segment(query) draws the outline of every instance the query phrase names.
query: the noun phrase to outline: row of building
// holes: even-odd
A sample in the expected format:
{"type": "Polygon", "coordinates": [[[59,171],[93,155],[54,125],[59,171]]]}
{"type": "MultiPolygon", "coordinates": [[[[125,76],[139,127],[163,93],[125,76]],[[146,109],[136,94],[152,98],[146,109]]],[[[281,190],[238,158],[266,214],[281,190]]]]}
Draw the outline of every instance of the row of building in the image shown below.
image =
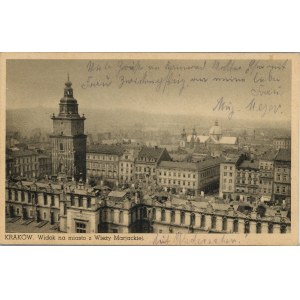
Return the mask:
{"type": "Polygon", "coordinates": [[[6,210],[7,224],[14,223],[30,227],[39,227],[48,226],[49,230],[71,233],[97,233],[101,232],[118,233],[192,233],[196,232],[235,233],[289,233],[291,228],[289,211],[285,210],[276,210],[262,204],[256,207],[250,205],[246,206],[235,204],[222,204],[207,202],[197,202],[169,196],[164,202],[157,197],[151,197],[151,195],[143,195],[140,191],[133,189],[125,191],[113,191],[109,193],[96,187],[92,188],[81,182],[75,185],[67,184],[57,184],[49,182],[38,182],[20,181],[18,182],[6,182],[6,210]]]}
{"type": "Polygon", "coordinates": [[[52,175],[52,167],[51,154],[45,153],[40,151],[25,149],[19,149],[15,147],[12,149],[7,149],[6,158],[6,168],[7,176],[14,177],[39,178],[52,175]]]}
{"type": "Polygon", "coordinates": [[[149,185],[154,184],[162,187],[175,193],[181,193],[195,195],[199,192],[218,188],[220,164],[221,159],[217,158],[212,158],[198,162],[174,162],[165,148],[155,147],[144,147],[139,151],[135,155],[133,151],[124,149],[116,145],[100,145],[87,152],[87,177],[91,180],[110,182],[116,185],[125,183],[140,182],[144,182],[149,185]]]}
{"type": "Polygon", "coordinates": [[[252,202],[258,200],[266,202],[273,201],[283,204],[289,205],[291,198],[291,153],[289,149],[280,149],[276,151],[270,151],[266,153],[257,160],[249,160],[243,155],[237,157],[225,159],[221,164],[220,169],[220,177],[219,196],[225,199],[234,200],[244,200],[252,202]]]}

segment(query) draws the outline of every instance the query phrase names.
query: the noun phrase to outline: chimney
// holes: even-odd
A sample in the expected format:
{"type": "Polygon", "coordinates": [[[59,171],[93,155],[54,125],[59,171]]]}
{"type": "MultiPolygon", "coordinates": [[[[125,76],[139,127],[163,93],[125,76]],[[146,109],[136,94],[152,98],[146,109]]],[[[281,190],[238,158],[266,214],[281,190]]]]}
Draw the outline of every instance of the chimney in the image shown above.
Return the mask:
{"type": "Polygon", "coordinates": [[[274,221],[276,222],[280,222],[281,218],[281,214],[280,210],[277,210],[275,214],[274,221]]]}
{"type": "Polygon", "coordinates": [[[234,214],[234,208],[232,203],[228,209],[228,216],[233,216],[234,214]]]}

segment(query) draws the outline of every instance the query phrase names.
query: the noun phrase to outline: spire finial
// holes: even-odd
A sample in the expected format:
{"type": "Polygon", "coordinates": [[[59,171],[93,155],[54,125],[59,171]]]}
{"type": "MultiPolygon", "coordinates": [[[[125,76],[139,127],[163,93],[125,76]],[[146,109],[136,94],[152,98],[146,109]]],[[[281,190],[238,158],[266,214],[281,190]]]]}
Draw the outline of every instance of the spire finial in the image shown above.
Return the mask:
{"type": "Polygon", "coordinates": [[[70,81],[69,78],[69,71],[68,74],[68,81],[70,81]]]}

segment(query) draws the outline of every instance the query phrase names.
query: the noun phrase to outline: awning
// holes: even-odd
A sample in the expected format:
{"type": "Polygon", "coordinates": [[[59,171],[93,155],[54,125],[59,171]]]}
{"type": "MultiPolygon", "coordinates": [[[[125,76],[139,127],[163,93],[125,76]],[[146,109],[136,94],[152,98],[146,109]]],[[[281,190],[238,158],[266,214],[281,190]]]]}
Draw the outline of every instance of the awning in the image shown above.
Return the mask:
{"type": "Polygon", "coordinates": [[[271,196],[262,196],[260,200],[263,202],[267,202],[271,201],[271,196]]]}

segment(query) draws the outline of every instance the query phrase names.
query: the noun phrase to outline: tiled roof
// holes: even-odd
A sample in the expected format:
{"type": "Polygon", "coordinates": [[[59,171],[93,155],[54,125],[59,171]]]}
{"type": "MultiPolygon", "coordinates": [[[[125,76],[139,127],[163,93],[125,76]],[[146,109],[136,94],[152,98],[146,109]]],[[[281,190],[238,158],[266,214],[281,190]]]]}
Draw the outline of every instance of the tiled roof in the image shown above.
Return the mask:
{"type": "Polygon", "coordinates": [[[264,153],[260,158],[262,160],[274,160],[276,153],[277,153],[275,149],[274,151],[273,149],[269,151],[264,153]]]}
{"type": "MultiPolygon", "coordinates": [[[[224,136],[218,141],[214,141],[218,144],[233,144],[233,145],[237,143],[237,137],[230,137],[224,136]]],[[[197,137],[196,135],[195,141],[196,143],[199,139],[199,143],[204,143],[208,141],[210,137],[211,136],[202,136],[198,135],[197,137]]],[[[188,135],[187,138],[187,142],[191,142],[193,135],[188,135]]]]}
{"type": "Polygon", "coordinates": [[[237,142],[237,137],[230,137],[224,136],[220,139],[219,143],[222,144],[236,144],[237,142]]]}
{"type": "Polygon", "coordinates": [[[173,169],[190,170],[198,170],[198,167],[199,169],[198,163],[182,162],[166,161],[162,161],[159,166],[161,168],[173,169]]]}
{"type": "Polygon", "coordinates": [[[145,157],[149,159],[151,159],[158,160],[162,153],[165,149],[164,148],[154,147],[143,147],[139,153],[138,156],[138,160],[145,157]]]}
{"type": "Polygon", "coordinates": [[[159,167],[163,168],[174,169],[188,170],[192,170],[196,171],[197,170],[201,170],[211,166],[213,166],[217,164],[220,164],[222,160],[221,158],[212,158],[210,159],[205,160],[198,162],[182,162],[166,161],[162,161],[159,166],[159,167]]]}
{"type": "Polygon", "coordinates": [[[108,197],[112,197],[121,198],[125,196],[127,192],[125,191],[111,191],[108,195],[108,197]]]}
{"type": "Polygon", "coordinates": [[[223,158],[211,158],[213,159],[209,159],[198,162],[199,166],[200,171],[201,170],[214,165],[219,164],[222,162],[223,162],[223,158]]]}
{"type": "Polygon", "coordinates": [[[225,164],[230,163],[234,164],[237,163],[240,157],[241,156],[234,156],[230,157],[227,157],[223,159],[222,163],[227,163],[225,164]]]}
{"type": "Polygon", "coordinates": [[[289,161],[290,163],[291,159],[291,154],[290,150],[284,149],[279,149],[275,157],[275,161],[289,161]]]}
{"type": "Polygon", "coordinates": [[[259,169],[258,162],[253,160],[249,161],[251,160],[245,160],[239,165],[238,169],[248,169],[257,170],[259,169]]]}
{"type": "Polygon", "coordinates": [[[21,157],[26,156],[39,155],[36,152],[28,150],[21,150],[17,151],[12,151],[9,155],[9,156],[14,157],[21,157]]]}
{"type": "Polygon", "coordinates": [[[92,153],[105,154],[118,155],[118,156],[122,155],[125,149],[120,145],[114,145],[100,144],[100,145],[88,147],[87,153],[92,153]]]}

